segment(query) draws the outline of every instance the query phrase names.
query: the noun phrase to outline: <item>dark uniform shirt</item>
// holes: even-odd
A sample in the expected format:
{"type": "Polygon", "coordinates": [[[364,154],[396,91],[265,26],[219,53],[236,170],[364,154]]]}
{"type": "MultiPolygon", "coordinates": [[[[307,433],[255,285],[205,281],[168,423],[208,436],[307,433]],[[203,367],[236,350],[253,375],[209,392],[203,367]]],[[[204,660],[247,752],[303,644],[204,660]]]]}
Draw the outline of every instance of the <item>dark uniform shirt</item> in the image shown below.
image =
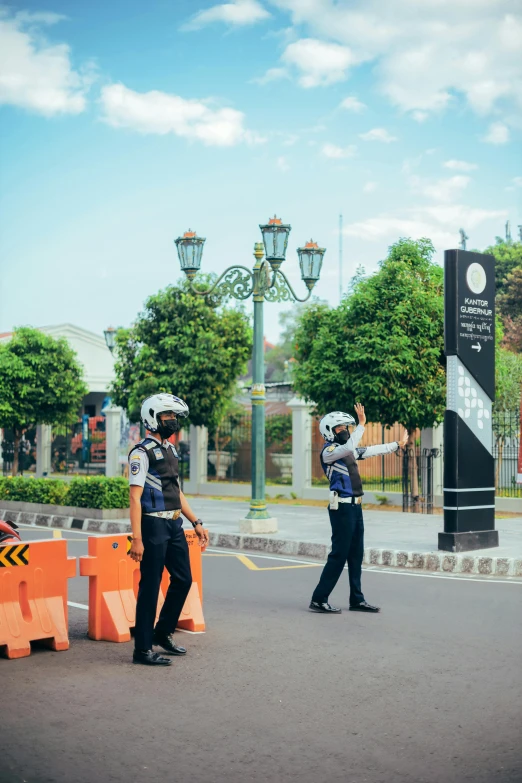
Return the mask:
{"type": "Polygon", "coordinates": [[[357,461],[363,459],[396,451],[399,447],[397,442],[366,447],[357,447],[364,433],[363,425],[358,425],[348,440],[346,444],[327,443],[322,450],[320,457],[323,470],[330,483],[330,491],[336,491],[340,498],[353,497],[358,497],[363,495],[362,481],[358,470],[357,461]]]}
{"type": "Polygon", "coordinates": [[[142,514],[148,514],[181,509],[181,505],[178,466],[178,455],[175,448],[168,440],[160,444],[155,438],[147,437],[133,447],[129,455],[129,480],[131,485],[138,485],[144,488],[141,498],[142,514]]]}

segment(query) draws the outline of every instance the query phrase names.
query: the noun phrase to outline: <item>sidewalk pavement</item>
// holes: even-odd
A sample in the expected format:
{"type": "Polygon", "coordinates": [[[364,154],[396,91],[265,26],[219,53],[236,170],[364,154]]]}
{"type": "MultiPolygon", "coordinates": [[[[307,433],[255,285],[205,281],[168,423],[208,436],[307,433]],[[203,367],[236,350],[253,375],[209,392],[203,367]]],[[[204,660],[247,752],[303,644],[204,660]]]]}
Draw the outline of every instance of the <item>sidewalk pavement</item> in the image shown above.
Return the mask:
{"type": "MultiPolygon", "coordinates": [[[[364,514],[365,528],[365,565],[445,572],[522,577],[522,517],[497,519],[496,526],[499,531],[499,547],[458,554],[437,551],[437,533],[443,530],[443,515],[429,515],[388,511],[366,510],[364,514]]],[[[248,503],[198,497],[189,497],[192,508],[202,519],[209,532],[212,546],[255,551],[325,560],[330,549],[330,526],[326,507],[295,506],[271,504],[269,512],[278,519],[279,532],[275,534],[239,535],[239,521],[248,511],[248,503]]],[[[71,517],[20,512],[2,511],[0,502],[0,517],[21,523],[105,533],[122,533],[130,531],[129,520],[78,520],[71,517]]]]}

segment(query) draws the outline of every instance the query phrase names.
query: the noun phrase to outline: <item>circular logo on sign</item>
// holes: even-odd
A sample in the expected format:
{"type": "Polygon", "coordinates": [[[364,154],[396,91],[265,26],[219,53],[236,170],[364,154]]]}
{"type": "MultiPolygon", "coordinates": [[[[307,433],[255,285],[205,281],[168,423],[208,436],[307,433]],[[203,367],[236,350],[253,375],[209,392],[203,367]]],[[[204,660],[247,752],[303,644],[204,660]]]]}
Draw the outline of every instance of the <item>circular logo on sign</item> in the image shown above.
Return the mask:
{"type": "Polygon", "coordinates": [[[481,264],[475,262],[475,263],[470,264],[466,272],[466,281],[469,288],[474,294],[480,294],[485,288],[487,280],[486,273],[481,264]]]}
{"type": "Polygon", "coordinates": [[[119,545],[117,542],[115,542],[112,544],[112,548],[114,549],[117,549],[119,545]]]}

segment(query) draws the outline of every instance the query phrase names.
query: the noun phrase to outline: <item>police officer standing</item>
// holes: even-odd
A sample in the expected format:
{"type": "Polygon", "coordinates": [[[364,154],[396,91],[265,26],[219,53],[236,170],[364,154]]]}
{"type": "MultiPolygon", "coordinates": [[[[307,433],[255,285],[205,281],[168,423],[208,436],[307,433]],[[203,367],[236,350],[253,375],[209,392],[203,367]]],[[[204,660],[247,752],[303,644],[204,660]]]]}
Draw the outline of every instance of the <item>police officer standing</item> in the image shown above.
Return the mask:
{"type": "Polygon", "coordinates": [[[362,483],[357,464],[358,460],[393,452],[406,444],[408,437],[406,430],[401,441],[388,444],[358,448],[358,444],[363,436],[366,419],[363,406],[358,402],[355,408],[360,423],[352,433],[349,428],[355,426],[355,420],[350,414],[338,411],[331,412],[320,420],[320,431],[326,443],[320,455],[322,468],[330,483],[330,498],[329,513],[332,530],[332,548],[309,606],[310,611],[322,613],[340,613],[341,609],[329,605],[328,600],[347,562],[350,589],[349,610],[378,613],[381,609],[366,602],[361,587],[362,564],[364,553],[364,530],[362,510],[362,483]]]}
{"type": "Polygon", "coordinates": [[[184,655],[187,651],[174,643],[173,634],[192,583],[188,547],[182,525],[181,513],[191,522],[202,546],[209,542],[201,522],[191,509],[179,486],[178,455],[168,438],[181,429],[179,419],[188,416],[188,408],[184,400],[167,393],[160,393],[147,398],[142,404],[141,419],[146,429],[146,437],[133,448],[129,455],[130,505],[132,535],[130,557],[140,563],[141,576],[137,601],[133,662],[138,664],[167,666],[172,660],[152,651],[152,646],[158,646],[171,655],[184,655]],[[170,583],[158,621],[154,628],[160,585],[165,566],[170,574],[170,583]]]}

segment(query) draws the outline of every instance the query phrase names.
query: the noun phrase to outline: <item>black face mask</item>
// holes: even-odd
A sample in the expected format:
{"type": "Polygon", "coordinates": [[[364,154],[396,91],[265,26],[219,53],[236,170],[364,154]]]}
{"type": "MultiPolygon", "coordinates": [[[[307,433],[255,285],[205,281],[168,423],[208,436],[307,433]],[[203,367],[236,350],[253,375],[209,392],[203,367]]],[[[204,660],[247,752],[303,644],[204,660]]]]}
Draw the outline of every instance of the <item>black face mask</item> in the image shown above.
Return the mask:
{"type": "Polygon", "coordinates": [[[167,439],[177,432],[181,429],[180,424],[177,419],[169,419],[163,422],[158,421],[158,432],[162,439],[167,439]]]}
{"type": "Polygon", "coordinates": [[[350,437],[350,433],[346,430],[343,430],[335,434],[334,441],[339,444],[343,445],[346,444],[350,437]]]}

